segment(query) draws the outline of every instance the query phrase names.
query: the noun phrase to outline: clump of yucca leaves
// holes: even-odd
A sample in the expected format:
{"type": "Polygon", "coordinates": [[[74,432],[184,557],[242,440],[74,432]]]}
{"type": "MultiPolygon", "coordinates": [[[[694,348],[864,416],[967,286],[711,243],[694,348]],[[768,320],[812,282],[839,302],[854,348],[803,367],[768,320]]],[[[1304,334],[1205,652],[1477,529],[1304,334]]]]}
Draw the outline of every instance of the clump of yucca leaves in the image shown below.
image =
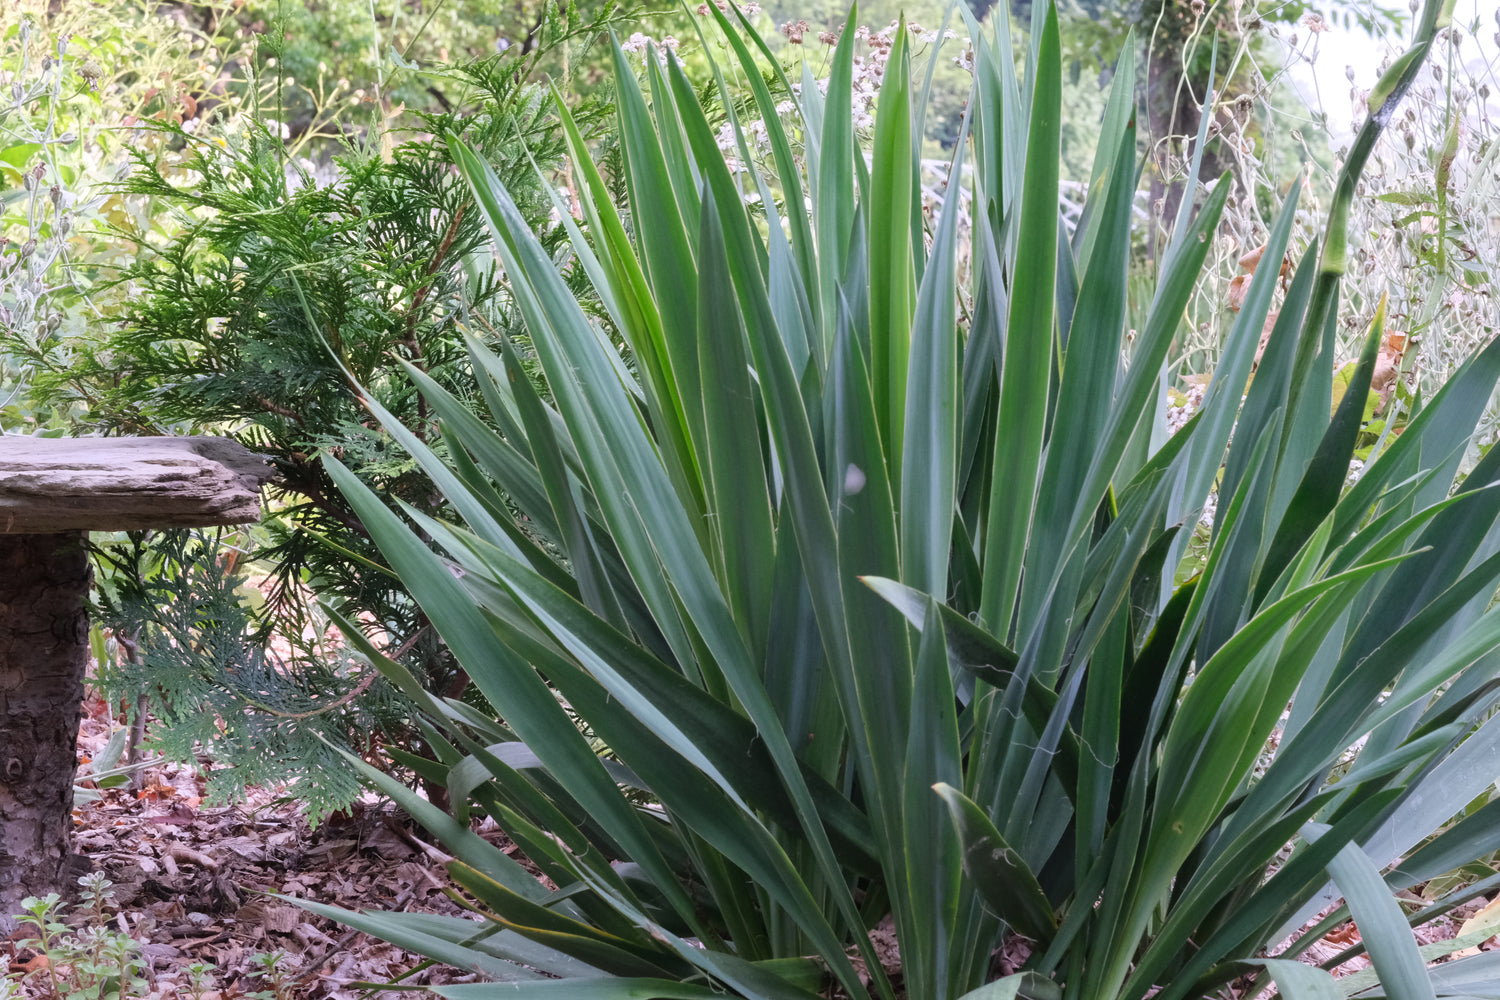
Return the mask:
{"type": "MultiPolygon", "coordinates": [[[[1057,209],[1060,60],[1056,12],[1038,4],[1024,81],[1012,65],[1005,18],[973,32],[977,77],[952,177],[973,157],[973,274],[957,272],[957,197],[947,198],[926,242],[913,173],[917,96],[903,32],[888,63],[868,167],[850,126],[851,35],[837,46],[825,98],[810,79],[800,88],[800,158],[758,66],[772,55],[742,19],[717,18],[771,132],[771,163],[732,174],[677,61],[647,59],[645,93],[617,54],[618,114],[633,237],[564,110],[589,236],[572,247],[634,359],[634,372],[578,304],[490,169],[456,143],[553,397],[538,398],[515,344],[469,348],[489,412],[475,413],[413,368],[449,447],[446,463],[370,398],[371,409],[432,477],[467,527],[408,511],[417,534],[330,457],[328,469],[500,718],[423,694],[403,668],[365,651],[427,710],[438,761],[401,760],[447,786],[460,813],[451,820],[370,768],[365,774],[446,839],[454,878],[483,920],[317,910],[504,984],[440,987],[442,996],[657,997],[1120,998],[1213,996],[1246,975],[1291,997],[1341,997],[1329,974],[1291,960],[1319,931],[1275,958],[1264,952],[1343,896],[1323,927],[1354,917],[1375,969],[1364,996],[1484,995],[1500,982],[1493,952],[1428,969],[1408,927],[1494,888],[1496,875],[1407,913],[1393,894],[1500,849],[1495,805],[1449,823],[1493,781],[1500,611],[1488,609],[1500,577],[1500,453],[1491,453],[1452,490],[1473,426],[1500,373],[1500,346],[1479,352],[1344,491],[1383,324],[1374,322],[1352,387],[1330,419],[1330,385],[1350,198],[1368,150],[1449,15],[1428,2],[1410,50],[1369,97],[1373,115],[1352,146],[1323,241],[1302,258],[1252,383],[1245,389],[1277,275],[1257,272],[1200,413],[1162,442],[1159,376],[1231,185],[1193,187],[1161,265],[1149,317],[1122,361],[1136,155],[1129,46],[1117,75],[1083,225],[1060,244],[1057,209]],[[1172,580],[1198,511],[1216,480],[1222,499],[1206,565],[1181,587],[1172,580]],[[470,808],[489,814],[558,888],[551,891],[467,827],[470,808]],[[900,943],[900,980],[881,967],[868,931],[890,917],[900,943]],[[996,950],[1011,932],[1033,942],[1024,971],[997,979],[996,950]],[[612,751],[599,757],[569,711],[612,751]],[[1278,725],[1272,763],[1256,767],[1278,725]]],[[[1280,260],[1297,206],[1294,183],[1264,252],[1280,260]]]]}

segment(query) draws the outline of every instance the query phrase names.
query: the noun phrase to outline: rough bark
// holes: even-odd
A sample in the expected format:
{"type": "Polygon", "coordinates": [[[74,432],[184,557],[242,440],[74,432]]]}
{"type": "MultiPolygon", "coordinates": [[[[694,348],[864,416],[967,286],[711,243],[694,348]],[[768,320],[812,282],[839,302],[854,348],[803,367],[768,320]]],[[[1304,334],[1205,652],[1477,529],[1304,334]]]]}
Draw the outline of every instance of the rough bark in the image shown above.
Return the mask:
{"type": "Polygon", "coordinates": [[[47,439],[0,435],[0,933],[7,931],[23,897],[62,890],[70,829],[77,740],[88,651],[87,600],[91,574],[83,543],[85,531],[225,525],[258,520],[260,487],[272,473],[266,463],[233,440],[205,437],[120,439],[47,439]]]}
{"type": "Polygon", "coordinates": [[[59,890],[59,874],[67,853],[76,766],[76,746],[88,650],[87,598],[91,573],[81,531],[28,535],[0,535],[0,918],[17,913],[22,898],[59,890]]]}

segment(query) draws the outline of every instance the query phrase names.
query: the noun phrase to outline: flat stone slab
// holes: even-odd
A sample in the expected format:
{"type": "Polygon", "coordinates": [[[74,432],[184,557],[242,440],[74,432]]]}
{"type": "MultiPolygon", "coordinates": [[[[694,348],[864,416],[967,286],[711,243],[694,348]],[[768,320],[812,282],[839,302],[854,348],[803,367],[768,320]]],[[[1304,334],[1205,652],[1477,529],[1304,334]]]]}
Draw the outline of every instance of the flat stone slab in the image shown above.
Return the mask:
{"type": "Polygon", "coordinates": [[[138,438],[46,438],[0,435],[0,534],[40,534],[75,530],[98,531],[214,526],[253,522],[259,519],[261,485],[273,476],[267,463],[234,440],[207,436],[138,438]]]}

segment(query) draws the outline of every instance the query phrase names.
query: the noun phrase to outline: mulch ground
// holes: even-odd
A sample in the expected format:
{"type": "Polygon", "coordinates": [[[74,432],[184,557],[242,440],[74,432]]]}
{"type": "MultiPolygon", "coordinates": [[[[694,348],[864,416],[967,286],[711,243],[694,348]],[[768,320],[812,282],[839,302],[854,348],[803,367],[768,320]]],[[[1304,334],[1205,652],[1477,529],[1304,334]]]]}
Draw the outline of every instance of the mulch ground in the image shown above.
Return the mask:
{"type": "MultiPolygon", "coordinates": [[[[387,983],[420,965],[421,958],[315,915],[270,894],[299,898],[346,908],[461,913],[446,895],[445,854],[429,843],[391,805],[361,803],[312,830],[297,805],[270,789],[254,789],[244,803],[211,809],[203,801],[203,777],[194,768],[164,763],[145,768],[138,790],[107,789],[99,800],[74,809],[75,831],[69,882],[80,873],[103,872],[113,883],[112,925],[139,941],[149,990],[139,1000],[191,997],[189,966],[212,965],[202,1000],[232,1000],[271,987],[256,956],[276,952],[285,997],[339,1000],[367,995],[356,983],[387,983]]],[[[0,955],[29,996],[44,997],[51,993],[44,959],[20,943],[36,929],[25,925],[0,946],[0,955]]],[[[82,724],[79,743],[80,759],[100,752],[113,725],[103,704],[94,699],[82,724]]],[[[413,986],[470,981],[454,970],[437,967],[417,972],[408,980],[413,986]]],[[[479,832],[503,846],[510,843],[493,828],[479,832]]],[[[405,990],[385,996],[417,996],[405,990]]]]}

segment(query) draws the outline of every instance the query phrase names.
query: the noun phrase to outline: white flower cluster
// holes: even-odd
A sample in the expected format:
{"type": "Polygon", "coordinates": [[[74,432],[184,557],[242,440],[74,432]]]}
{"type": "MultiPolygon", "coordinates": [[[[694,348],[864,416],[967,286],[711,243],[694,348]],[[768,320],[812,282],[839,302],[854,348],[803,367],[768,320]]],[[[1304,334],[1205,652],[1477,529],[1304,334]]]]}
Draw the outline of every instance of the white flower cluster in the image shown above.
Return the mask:
{"type": "Polygon", "coordinates": [[[1175,398],[1169,401],[1166,416],[1168,431],[1173,434],[1182,429],[1202,405],[1205,390],[1203,384],[1190,385],[1180,400],[1175,398]]]}
{"type": "Polygon", "coordinates": [[[1212,528],[1216,518],[1218,496],[1217,492],[1212,492],[1206,499],[1199,515],[1198,522],[1201,526],[1212,528]]]}
{"type": "Polygon", "coordinates": [[[654,46],[657,52],[657,59],[665,65],[668,51],[675,52],[679,45],[678,39],[671,35],[665,36],[659,40],[640,32],[635,32],[625,41],[620,44],[620,48],[625,52],[636,53],[644,53],[654,46]]]}
{"type": "MultiPolygon", "coordinates": [[[[1166,421],[1169,434],[1174,434],[1182,429],[1202,406],[1205,394],[1205,385],[1201,383],[1189,384],[1186,391],[1180,394],[1174,393],[1168,402],[1166,413],[1166,421]]],[[[1212,528],[1217,514],[1218,494],[1216,490],[1208,495],[1198,516],[1198,524],[1212,528]]]]}
{"type": "MultiPolygon", "coordinates": [[[[753,17],[761,12],[761,5],[752,1],[740,5],[741,10],[747,17],[753,17]]],[[[721,12],[728,13],[730,9],[729,0],[713,0],[713,5],[721,12]]],[[[710,11],[709,3],[700,3],[696,9],[698,16],[707,16],[710,11]]]]}

